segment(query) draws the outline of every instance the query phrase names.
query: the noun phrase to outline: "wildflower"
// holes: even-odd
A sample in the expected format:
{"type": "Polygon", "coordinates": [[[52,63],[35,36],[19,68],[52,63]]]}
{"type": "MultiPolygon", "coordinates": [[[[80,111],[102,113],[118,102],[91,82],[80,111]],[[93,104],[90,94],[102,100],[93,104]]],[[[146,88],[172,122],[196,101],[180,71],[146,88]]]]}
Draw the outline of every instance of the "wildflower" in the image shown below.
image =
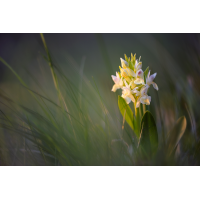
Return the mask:
{"type": "Polygon", "coordinates": [[[151,96],[145,95],[141,96],[138,98],[137,104],[136,102],[136,107],[137,109],[140,105],[140,103],[148,105],[150,105],[151,100],[151,96]]]}
{"type": "Polygon", "coordinates": [[[149,87],[148,85],[144,85],[144,87],[143,85],[141,89],[140,92],[138,87],[136,87],[133,89],[133,93],[136,93],[136,96],[141,96],[146,95],[149,87]]]}
{"type": "Polygon", "coordinates": [[[153,81],[158,73],[154,73],[154,74],[150,76],[150,70],[148,73],[147,77],[143,74],[145,73],[142,69],[142,62],[140,61],[141,57],[137,60],[136,58],[136,54],[133,56],[132,52],[131,55],[131,59],[129,58],[125,55],[125,60],[121,58],[120,57],[121,62],[120,73],[116,72],[116,76],[112,76],[112,78],[115,83],[112,89],[113,92],[120,88],[122,89],[122,99],[123,97],[128,105],[131,101],[135,104],[136,108],[140,106],[140,103],[147,105],[150,105],[151,99],[151,97],[147,95],[148,90],[151,84],[152,84],[155,89],[158,90],[158,88],[157,84],[153,81]]]}
{"type": "Polygon", "coordinates": [[[135,67],[136,71],[140,70],[142,67],[142,62],[140,62],[140,60],[141,56],[139,59],[139,63],[137,59],[135,62],[135,67]]]}
{"type": "Polygon", "coordinates": [[[134,65],[136,72],[136,79],[134,83],[137,84],[144,84],[144,80],[143,71],[141,68],[142,68],[142,62],[140,62],[141,57],[140,56],[139,61],[137,59],[135,62],[135,67],[134,65]]]}
{"type": "Polygon", "coordinates": [[[112,75],[111,76],[115,84],[113,86],[111,91],[115,92],[116,90],[123,87],[123,83],[122,78],[121,79],[118,73],[119,72],[116,72],[116,76],[112,75]]]}
{"type": "Polygon", "coordinates": [[[122,67],[125,69],[128,67],[129,67],[129,66],[128,62],[121,58],[120,57],[122,67]]]}
{"type": "Polygon", "coordinates": [[[144,84],[144,78],[143,71],[144,70],[140,69],[136,72],[136,80],[133,82],[136,84],[144,84]]]}
{"type": "Polygon", "coordinates": [[[130,69],[128,68],[124,69],[120,67],[119,66],[121,74],[121,75],[127,82],[131,82],[131,81],[130,77],[134,75],[133,73],[135,73],[130,69]]]}
{"type": "Polygon", "coordinates": [[[133,91],[131,90],[130,85],[128,85],[126,81],[124,81],[125,85],[125,87],[122,87],[122,96],[125,100],[128,105],[131,101],[135,102],[135,99],[133,95],[133,91]]]}
{"type": "Polygon", "coordinates": [[[146,80],[146,84],[150,86],[152,84],[155,89],[158,90],[158,87],[156,83],[152,81],[155,79],[155,78],[157,74],[158,73],[155,73],[150,76],[150,70],[149,70],[146,80]]]}

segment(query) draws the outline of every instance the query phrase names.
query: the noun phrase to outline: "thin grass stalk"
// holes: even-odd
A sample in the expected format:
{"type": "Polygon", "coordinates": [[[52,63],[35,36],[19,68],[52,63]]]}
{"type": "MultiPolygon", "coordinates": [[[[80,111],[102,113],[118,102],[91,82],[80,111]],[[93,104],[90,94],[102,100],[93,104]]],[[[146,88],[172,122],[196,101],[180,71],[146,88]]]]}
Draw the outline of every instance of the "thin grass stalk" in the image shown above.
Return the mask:
{"type": "MultiPolygon", "coordinates": [[[[66,110],[67,110],[68,114],[69,113],[69,109],[68,108],[61,92],[58,85],[58,81],[57,76],[54,70],[53,63],[50,55],[47,46],[45,39],[42,33],[40,35],[44,46],[45,48],[46,53],[47,53],[49,64],[51,71],[52,76],[56,90],[57,90],[59,99],[60,99],[60,102],[63,102],[66,110]]],[[[77,139],[76,136],[76,135],[73,125],[72,120],[69,114],[68,116],[70,120],[74,135],[75,139],[77,139]]]]}

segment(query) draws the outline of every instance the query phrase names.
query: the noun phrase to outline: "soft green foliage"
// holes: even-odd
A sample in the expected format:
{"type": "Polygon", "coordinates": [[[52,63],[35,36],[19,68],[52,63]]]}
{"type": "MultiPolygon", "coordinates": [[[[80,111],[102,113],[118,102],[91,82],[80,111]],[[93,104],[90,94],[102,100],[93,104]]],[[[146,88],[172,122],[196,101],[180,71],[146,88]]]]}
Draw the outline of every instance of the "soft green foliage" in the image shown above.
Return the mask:
{"type": "Polygon", "coordinates": [[[142,118],[141,122],[140,137],[139,146],[146,155],[150,155],[150,156],[156,152],[158,147],[158,136],[156,124],[154,119],[152,115],[149,111],[146,111],[142,118]]]}
{"type": "Polygon", "coordinates": [[[179,118],[176,122],[174,126],[170,132],[169,131],[168,135],[167,147],[169,155],[172,153],[177,146],[185,131],[187,123],[186,120],[187,119],[183,116],[179,118]]]}

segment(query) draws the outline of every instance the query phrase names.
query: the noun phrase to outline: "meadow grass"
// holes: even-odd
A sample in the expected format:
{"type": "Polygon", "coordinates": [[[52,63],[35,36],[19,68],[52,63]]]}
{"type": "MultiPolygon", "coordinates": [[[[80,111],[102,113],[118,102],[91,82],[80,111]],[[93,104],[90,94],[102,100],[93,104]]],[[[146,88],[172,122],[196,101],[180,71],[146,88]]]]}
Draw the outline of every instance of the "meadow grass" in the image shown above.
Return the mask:
{"type": "MultiPolygon", "coordinates": [[[[199,149],[200,145],[198,132],[199,126],[199,108],[196,107],[196,102],[199,98],[199,88],[192,87],[187,78],[178,66],[176,73],[181,75],[175,79],[174,76],[168,77],[168,91],[170,91],[171,97],[169,101],[160,101],[160,97],[165,97],[165,91],[159,90],[158,93],[150,90],[153,101],[150,106],[141,108],[141,110],[150,110],[157,124],[158,138],[158,149],[153,156],[144,155],[138,148],[138,140],[134,132],[125,121],[119,111],[117,103],[118,96],[110,91],[112,87],[112,80],[107,82],[108,89],[106,91],[96,78],[89,79],[84,73],[84,63],[85,58],[83,57],[80,68],[77,68],[76,64],[70,64],[77,70],[74,81],[67,75],[59,65],[54,62],[51,54],[43,34],[40,35],[45,49],[46,54],[43,58],[50,69],[41,66],[46,74],[44,78],[49,86],[43,88],[41,83],[29,71],[29,77],[34,83],[34,87],[31,87],[4,59],[0,57],[0,61],[14,74],[20,84],[16,90],[16,95],[8,93],[6,89],[1,87],[0,98],[1,107],[0,112],[0,141],[1,165],[199,165],[199,149]],[[173,138],[169,136],[169,131],[177,132],[176,126],[177,120],[182,116],[186,116],[187,126],[185,132],[181,139],[173,138]],[[169,155],[168,151],[169,145],[175,145],[175,149],[169,155]],[[19,99],[13,97],[18,95],[19,99]]],[[[102,35],[96,35],[103,58],[106,64],[107,74],[109,76],[113,73],[102,35]]]]}

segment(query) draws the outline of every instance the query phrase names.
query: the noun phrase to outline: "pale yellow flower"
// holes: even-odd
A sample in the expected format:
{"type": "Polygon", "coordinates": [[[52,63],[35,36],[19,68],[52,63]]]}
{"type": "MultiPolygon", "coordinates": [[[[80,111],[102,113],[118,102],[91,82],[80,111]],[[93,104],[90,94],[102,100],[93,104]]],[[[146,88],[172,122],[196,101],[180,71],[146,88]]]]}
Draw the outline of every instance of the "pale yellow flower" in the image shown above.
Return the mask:
{"type": "Polygon", "coordinates": [[[158,90],[158,87],[156,83],[152,81],[155,79],[155,78],[157,74],[158,73],[154,73],[154,74],[150,76],[150,69],[146,79],[146,84],[150,86],[152,84],[155,89],[158,90]]]}
{"type": "Polygon", "coordinates": [[[111,76],[115,84],[113,86],[111,91],[115,92],[116,90],[122,88],[123,86],[123,81],[121,77],[120,79],[118,72],[116,72],[116,76],[112,75],[111,76]]]}
{"type": "Polygon", "coordinates": [[[133,95],[133,91],[131,90],[130,85],[128,85],[126,81],[124,81],[125,85],[125,87],[122,87],[122,96],[125,100],[128,105],[131,101],[134,102],[135,102],[135,99],[133,95]]]}

